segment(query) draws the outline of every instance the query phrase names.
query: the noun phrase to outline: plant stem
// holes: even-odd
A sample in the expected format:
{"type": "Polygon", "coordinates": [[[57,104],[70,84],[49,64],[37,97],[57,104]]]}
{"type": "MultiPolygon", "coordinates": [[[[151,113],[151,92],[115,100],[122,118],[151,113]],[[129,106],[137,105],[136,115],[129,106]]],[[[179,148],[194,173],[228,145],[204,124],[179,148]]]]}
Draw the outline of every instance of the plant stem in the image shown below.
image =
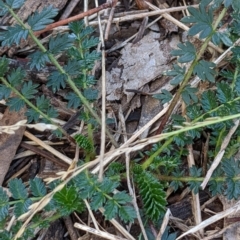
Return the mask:
{"type": "Polygon", "coordinates": [[[9,83],[4,77],[0,77],[1,81],[9,88],[20,98],[31,108],[35,110],[37,112],[44,118],[48,120],[51,124],[57,126],[60,131],[66,136],[68,140],[75,144],[76,144],[74,139],[60,126],[56,125],[57,124],[53,122],[51,118],[40,110],[26,98],[15,88],[9,84],[9,83]]]}
{"type": "Polygon", "coordinates": [[[184,77],[183,81],[173,99],[166,114],[165,115],[157,131],[156,130],[156,135],[161,134],[169,118],[173,111],[173,110],[177,103],[180,97],[182,92],[188,83],[192,75],[194,68],[198,63],[198,62],[204,53],[211,39],[213,34],[214,34],[217,27],[219,23],[224,16],[227,10],[228,9],[224,8],[218,17],[218,18],[215,23],[211,34],[207,37],[200,49],[196,57],[193,61],[190,67],[184,77]]]}
{"type": "MultiPolygon", "coordinates": [[[[96,120],[101,126],[101,120],[97,114],[93,109],[88,101],[83,95],[77,87],[74,82],[71,78],[68,73],[67,74],[61,65],[60,65],[54,56],[50,53],[48,53],[48,56],[51,62],[53,63],[60,73],[66,75],[67,79],[66,80],[68,84],[77,95],[80,99],[83,104],[88,110],[92,116],[96,119],[96,120]]],[[[16,15],[12,9],[7,6],[10,13],[25,30],[26,28],[29,32],[29,34],[33,40],[35,42],[42,52],[47,53],[47,50],[42,44],[39,40],[34,34],[34,32],[30,29],[27,28],[20,18],[16,15]]],[[[115,147],[118,147],[118,143],[117,143],[108,129],[106,129],[106,133],[110,139],[112,143],[115,147]]]]}
{"type": "Polygon", "coordinates": [[[155,157],[156,157],[170,144],[173,140],[174,136],[173,136],[169,138],[168,138],[164,144],[154,153],[142,164],[142,168],[144,169],[148,168],[153,161],[155,157]]]}

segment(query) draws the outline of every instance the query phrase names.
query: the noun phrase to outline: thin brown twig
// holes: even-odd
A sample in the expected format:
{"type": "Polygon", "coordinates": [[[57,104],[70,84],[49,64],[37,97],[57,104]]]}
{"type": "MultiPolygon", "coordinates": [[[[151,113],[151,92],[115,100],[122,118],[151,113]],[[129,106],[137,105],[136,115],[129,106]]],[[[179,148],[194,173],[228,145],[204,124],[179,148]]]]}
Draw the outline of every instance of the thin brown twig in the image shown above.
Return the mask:
{"type": "Polygon", "coordinates": [[[59,21],[48,25],[45,29],[38,31],[37,30],[34,34],[37,36],[38,36],[43,33],[47,31],[49,31],[56,27],[68,24],[68,23],[79,20],[87,16],[89,16],[102,10],[110,7],[115,6],[115,5],[118,0],[112,0],[111,2],[105,3],[101,5],[98,7],[91,9],[86,12],[81,13],[72,17],[65,19],[59,21]]]}

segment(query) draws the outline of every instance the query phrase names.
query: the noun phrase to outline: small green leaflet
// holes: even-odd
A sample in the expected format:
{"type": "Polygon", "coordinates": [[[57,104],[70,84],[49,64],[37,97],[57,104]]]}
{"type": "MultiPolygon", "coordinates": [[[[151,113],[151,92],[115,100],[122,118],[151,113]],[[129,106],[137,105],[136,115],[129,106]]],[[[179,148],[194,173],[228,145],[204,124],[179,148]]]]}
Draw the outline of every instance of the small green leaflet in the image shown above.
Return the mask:
{"type": "Polygon", "coordinates": [[[4,220],[8,214],[9,208],[9,202],[8,204],[9,198],[7,194],[3,189],[4,188],[0,187],[0,221],[4,220]]]}
{"type": "MultiPolygon", "coordinates": [[[[195,193],[193,194],[197,194],[200,188],[201,182],[199,181],[190,181],[188,182],[189,188],[195,193]]],[[[190,176],[197,178],[197,177],[201,177],[202,173],[202,169],[200,168],[201,169],[197,169],[197,168],[195,165],[191,167],[190,170],[190,176]]]]}
{"type": "Polygon", "coordinates": [[[19,112],[25,105],[25,101],[22,99],[15,97],[11,98],[8,99],[6,104],[10,107],[10,111],[14,111],[19,112]]]}
{"type": "Polygon", "coordinates": [[[0,84],[0,100],[4,99],[8,99],[11,93],[11,89],[7,87],[4,85],[0,84]]]}
{"type": "Polygon", "coordinates": [[[2,41],[2,46],[8,46],[8,47],[14,44],[19,45],[19,44],[22,39],[26,40],[28,36],[29,31],[20,26],[21,25],[16,24],[16,25],[8,27],[7,31],[0,34],[0,41],[2,41]]]}
{"type": "Polygon", "coordinates": [[[39,51],[35,51],[33,54],[29,55],[30,60],[31,58],[30,65],[30,69],[36,68],[38,71],[45,66],[46,63],[49,62],[48,54],[46,52],[44,53],[39,51]]]}
{"type": "Polygon", "coordinates": [[[74,211],[82,212],[84,210],[84,206],[83,202],[78,195],[77,188],[76,188],[73,186],[65,186],[64,188],[55,194],[53,198],[57,205],[57,208],[59,208],[59,211],[64,215],[68,215],[74,211]]]}
{"type": "Polygon", "coordinates": [[[203,108],[205,112],[207,112],[213,109],[217,108],[218,105],[217,98],[214,92],[209,90],[207,91],[205,91],[202,95],[201,103],[202,107],[203,108]]]}
{"type": "Polygon", "coordinates": [[[81,104],[81,102],[79,98],[75,93],[71,92],[64,98],[68,100],[68,105],[67,103],[68,108],[74,107],[72,108],[77,109],[81,104]]]}
{"type": "Polygon", "coordinates": [[[25,82],[21,90],[22,95],[26,98],[29,99],[33,99],[37,96],[35,96],[38,91],[37,88],[40,85],[36,84],[33,84],[32,81],[28,81],[30,82],[25,82]]]}
{"type": "Polygon", "coordinates": [[[8,80],[10,84],[16,88],[18,86],[22,83],[24,78],[25,78],[25,71],[20,68],[18,68],[13,70],[12,70],[10,74],[7,77],[8,80]]]}
{"type": "Polygon", "coordinates": [[[17,200],[19,199],[24,200],[28,197],[27,190],[21,179],[13,179],[9,181],[8,186],[13,198],[17,200]]]}
{"type": "Polygon", "coordinates": [[[221,82],[217,84],[217,97],[219,101],[223,104],[228,102],[234,99],[234,95],[232,91],[231,87],[228,83],[224,82],[221,82]]]}
{"type": "Polygon", "coordinates": [[[48,78],[47,86],[52,88],[52,90],[54,93],[60,89],[61,87],[64,88],[66,87],[66,80],[67,76],[66,75],[61,73],[57,71],[53,71],[48,78]]]}
{"type": "Polygon", "coordinates": [[[92,197],[91,204],[90,202],[91,209],[97,211],[100,207],[104,206],[103,205],[106,201],[106,199],[103,192],[98,192],[92,197]]]}
{"type": "Polygon", "coordinates": [[[1,17],[5,15],[8,11],[8,9],[4,2],[0,0],[0,15],[1,17]]]}
{"type": "Polygon", "coordinates": [[[181,56],[178,59],[179,64],[180,63],[184,63],[189,62],[194,60],[196,56],[196,50],[193,44],[189,42],[184,43],[186,44],[179,43],[178,46],[179,49],[178,49],[171,51],[171,55],[176,56],[181,56]]]}
{"type": "Polygon", "coordinates": [[[85,89],[84,89],[83,93],[84,97],[90,101],[95,101],[98,97],[98,90],[89,88],[85,89]]]}
{"type": "Polygon", "coordinates": [[[179,65],[175,64],[173,66],[173,70],[167,71],[166,74],[168,76],[174,76],[174,78],[170,80],[171,85],[178,85],[184,78],[184,76],[186,69],[185,67],[181,68],[179,65]]]}
{"type": "Polygon", "coordinates": [[[136,213],[133,207],[131,206],[121,206],[119,209],[118,213],[121,220],[122,220],[126,223],[135,221],[134,220],[135,217],[136,219],[136,213]]]}
{"type": "Polygon", "coordinates": [[[184,89],[181,94],[183,100],[188,106],[191,102],[192,99],[193,102],[197,102],[198,100],[198,96],[197,98],[196,94],[198,90],[197,88],[193,88],[189,86],[191,85],[187,85],[184,89]]]}
{"type": "Polygon", "coordinates": [[[213,69],[216,65],[212,62],[204,61],[206,60],[202,60],[197,63],[197,64],[194,68],[193,73],[197,75],[201,80],[207,80],[212,83],[215,82],[215,75],[216,73],[214,69],[213,69]]]}
{"type": "Polygon", "coordinates": [[[53,18],[58,14],[58,10],[54,8],[52,7],[54,6],[50,6],[43,8],[44,9],[40,12],[36,12],[31,16],[28,19],[28,23],[30,27],[31,27],[33,31],[38,31],[44,29],[47,25],[52,23],[55,20],[51,19],[53,18]]]}
{"type": "Polygon", "coordinates": [[[13,9],[17,9],[21,7],[25,1],[26,0],[6,0],[6,4],[13,9]]]}
{"type": "Polygon", "coordinates": [[[200,5],[199,6],[199,10],[192,7],[189,7],[188,10],[191,15],[191,16],[184,17],[181,21],[184,23],[195,23],[190,29],[187,33],[191,36],[193,36],[199,33],[199,38],[202,39],[203,39],[210,35],[210,34],[213,30],[212,24],[213,20],[213,11],[210,7],[208,11],[207,11],[205,7],[210,1],[201,1],[200,5]]]}
{"type": "Polygon", "coordinates": [[[219,45],[221,41],[222,42],[227,46],[230,46],[228,47],[232,46],[233,42],[232,41],[229,37],[230,34],[226,31],[224,32],[218,32],[214,33],[212,37],[212,41],[215,45],[219,45]]]}
{"type": "Polygon", "coordinates": [[[73,40],[74,39],[69,38],[69,35],[67,34],[61,34],[63,35],[58,35],[55,37],[51,37],[49,43],[49,52],[53,54],[56,54],[61,52],[65,50],[70,48],[72,46],[73,40]]]}
{"type": "Polygon", "coordinates": [[[154,94],[153,97],[161,101],[163,105],[164,104],[168,102],[172,99],[172,94],[168,91],[165,89],[164,90],[163,88],[162,93],[158,94],[154,94]]]}
{"type": "Polygon", "coordinates": [[[32,193],[35,197],[42,197],[46,195],[46,188],[43,182],[40,178],[33,178],[35,179],[30,179],[30,186],[32,193]]]}
{"type": "Polygon", "coordinates": [[[104,214],[106,218],[106,220],[110,220],[115,217],[118,212],[118,207],[114,200],[112,199],[113,200],[108,200],[105,206],[104,205],[105,212],[104,210],[104,214]]]}
{"type": "Polygon", "coordinates": [[[8,59],[6,59],[5,55],[0,61],[0,77],[3,77],[7,71],[8,69],[9,62],[8,59]]]}
{"type": "Polygon", "coordinates": [[[124,191],[116,193],[113,197],[113,199],[119,203],[120,204],[125,204],[129,202],[131,202],[132,199],[131,196],[124,191]]]}
{"type": "Polygon", "coordinates": [[[21,202],[16,203],[14,209],[14,213],[16,217],[18,217],[27,212],[29,207],[32,203],[31,199],[27,199],[21,202]]]}

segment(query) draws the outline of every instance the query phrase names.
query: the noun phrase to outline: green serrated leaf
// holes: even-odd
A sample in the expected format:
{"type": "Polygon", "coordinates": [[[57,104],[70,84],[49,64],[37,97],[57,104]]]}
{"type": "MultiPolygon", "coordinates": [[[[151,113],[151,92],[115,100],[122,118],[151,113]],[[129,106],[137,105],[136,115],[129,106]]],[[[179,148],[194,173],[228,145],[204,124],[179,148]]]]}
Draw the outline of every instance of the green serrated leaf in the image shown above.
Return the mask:
{"type": "Polygon", "coordinates": [[[1,235],[0,236],[0,240],[12,240],[12,235],[9,231],[5,230],[4,230],[0,233],[1,235]]]}
{"type": "Polygon", "coordinates": [[[54,8],[53,7],[51,4],[50,6],[43,8],[44,9],[40,12],[36,12],[31,16],[28,19],[28,23],[30,27],[31,27],[33,31],[38,31],[44,29],[45,27],[55,21],[53,19],[58,13],[58,9],[54,8]]]}
{"type": "Polygon", "coordinates": [[[79,198],[77,190],[74,186],[72,186],[66,187],[65,185],[65,187],[54,195],[54,198],[53,198],[57,205],[57,207],[62,214],[64,215],[68,215],[74,211],[82,212],[84,210],[84,206],[83,201],[79,198]]]}
{"type": "Polygon", "coordinates": [[[102,191],[106,193],[112,193],[114,190],[115,189],[119,186],[119,183],[115,181],[112,181],[108,178],[104,178],[102,182],[100,183],[99,187],[101,190],[102,191]]]}
{"type": "Polygon", "coordinates": [[[79,147],[82,148],[88,152],[91,152],[93,150],[93,146],[90,140],[85,136],[80,134],[76,134],[74,137],[74,138],[76,141],[79,147]]]}
{"type": "Polygon", "coordinates": [[[36,178],[36,176],[34,179],[30,179],[30,186],[32,193],[35,197],[42,197],[46,195],[46,188],[43,182],[40,178],[36,178]]]}
{"type": "Polygon", "coordinates": [[[2,46],[10,46],[14,44],[19,45],[19,44],[22,39],[26,40],[28,36],[29,31],[25,29],[21,26],[17,24],[16,25],[8,27],[7,31],[3,33],[0,34],[0,41],[2,41],[2,46]]]}
{"type": "Polygon", "coordinates": [[[11,89],[4,85],[0,84],[0,100],[4,99],[8,99],[11,93],[11,89]]]}
{"type": "Polygon", "coordinates": [[[97,211],[100,207],[104,206],[103,205],[106,201],[105,195],[101,192],[97,192],[92,198],[91,203],[90,202],[91,209],[97,211]]]}
{"type": "Polygon", "coordinates": [[[83,32],[85,27],[84,22],[85,21],[75,21],[70,23],[69,24],[69,29],[76,35],[77,35],[83,32]]]}
{"type": "Polygon", "coordinates": [[[31,199],[27,199],[22,202],[17,202],[14,207],[14,213],[16,217],[18,217],[27,212],[29,207],[32,203],[31,199]]]}
{"type": "Polygon", "coordinates": [[[17,87],[23,82],[23,78],[24,80],[26,73],[25,75],[25,71],[20,68],[18,68],[13,70],[12,70],[10,74],[7,77],[8,80],[10,84],[16,88],[17,87]]]}
{"type": "Polygon", "coordinates": [[[201,105],[202,103],[202,108],[203,108],[205,112],[207,112],[213,109],[214,109],[218,106],[217,99],[217,98],[214,92],[209,90],[210,91],[206,91],[202,94],[201,105]]]}
{"type": "MultiPolygon", "coordinates": [[[[80,33],[79,36],[79,40],[82,40],[94,32],[94,28],[90,26],[86,26],[82,29],[83,30],[78,33],[80,33]]],[[[84,24],[84,23],[82,20],[83,24],[84,24]]]]}
{"type": "Polygon", "coordinates": [[[76,76],[80,74],[80,70],[81,66],[79,62],[78,61],[74,59],[75,60],[70,60],[66,63],[68,64],[64,66],[64,70],[69,74],[67,75],[76,76]]]}
{"type": "Polygon", "coordinates": [[[171,51],[171,55],[176,56],[181,56],[178,58],[178,62],[183,63],[189,62],[194,60],[196,56],[196,50],[194,46],[194,45],[189,42],[184,43],[186,44],[179,43],[178,46],[179,49],[171,51]]]}
{"type": "Polygon", "coordinates": [[[97,46],[99,42],[99,38],[96,38],[92,36],[92,37],[84,39],[82,42],[82,47],[85,51],[93,47],[97,46]]]}
{"type": "Polygon", "coordinates": [[[161,94],[154,94],[153,97],[160,100],[162,103],[163,104],[167,103],[167,102],[171,101],[172,97],[172,94],[168,91],[165,89],[163,89],[161,94]]]}
{"type": "Polygon", "coordinates": [[[208,80],[210,82],[215,82],[215,75],[216,73],[214,69],[215,65],[213,62],[209,62],[204,60],[200,60],[194,68],[193,73],[197,75],[200,79],[204,80],[208,80]]]}
{"type": "Polygon", "coordinates": [[[212,24],[213,20],[213,12],[211,8],[208,10],[205,9],[205,3],[204,5],[202,0],[200,6],[199,10],[192,7],[189,7],[188,10],[191,15],[192,16],[185,17],[181,20],[182,22],[187,23],[197,23],[193,25],[188,32],[189,36],[193,36],[199,33],[200,40],[201,39],[203,39],[207,37],[213,30],[212,24]]]}
{"type": "Polygon", "coordinates": [[[176,76],[172,79],[171,79],[170,83],[173,85],[177,85],[184,79],[184,75],[186,70],[185,66],[184,68],[182,68],[176,64],[173,65],[173,70],[167,71],[166,75],[171,76],[176,76]]]}
{"type": "Polygon", "coordinates": [[[61,87],[64,88],[66,87],[66,75],[63,74],[57,71],[53,71],[55,72],[52,72],[48,78],[47,86],[52,88],[52,90],[54,93],[60,89],[61,87]]]}
{"type": "Polygon", "coordinates": [[[0,77],[3,77],[8,70],[9,61],[5,56],[1,58],[0,63],[0,77]]]}
{"type": "Polygon", "coordinates": [[[4,220],[8,215],[9,213],[9,198],[6,192],[6,190],[5,192],[1,186],[0,188],[0,221],[4,220]]]}
{"type": "Polygon", "coordinates": [[[9,10],[8,9],[8,8],[3,1],[0,1],[0,16],[2,16],[6,15],[9,10]]]}
{"type": "MultiPolygon", "coordinates": [[[[175,180],[176,181],[172,181],[170,184],[171,187],[173,187],[174,191],[178,190],[178,189],[183,187],[183,183],[181,181],[175,180]]],[[[174,177],[179,178],[183,176],[184,176],[184,171],[180,171],[180,169],[176,169],[176,171],[172,173],[174,177]]]]}
{"type": "Polygon", "coordinates": [[[81,102],[79,98],[75,93],[71,92],[65,97],[68,101],[68,106],[67,104],[68,108],[74,107],[72,108],[77,109],[80,105],[81,107],[81,102]]]}
{"type": "Polygon", "coordinates": [[[85,89],[84,88],[83,94],[86,99],[90,101],[93,101],[97,100],[98,96],[98,90],[89,88],[85,89]]]}
{"type": "Polygon", "coordinates": [[[25,82],[21,90],[22,95],[26,98],[28,99],[32,99],[36,97],[37,96],[35,96],[38,91],[37,88],[40,85],[38,84],[33,84],[32,81],[28,81],[30,82],[25,82]]]}
{"type": "Polygon", "coordinates": [[[165,196],[166,198],[165,192],[163,189],[163,187],[157,179],[153,177],[150,173],[145,171],[141,171],[137,174],[135,170],[135,178],[137,182],[137,184],[139,188],[139,192],[142,198],[145,212],[148,217],[154,221],[159,219],[161,215],[163,215],[165,210],[166,202],[165,196]]]}
{"type": "MultiPolygon", "coordinates": [[[[193,194],[197,194],[199,191],[201,183],[200,181],[195,181],[193,180],[188,182],[189,188],[195,193],[193,194]]],[[[202,169],[200,167],[198,170],[196,166],[192,166],[190,169],[190,176],[193,177],[198,178],[196,177],[201,177],[202,173],[202,169]]]]}
{"type": "Polygon", "coordinates": [[[46,52],[44,53],[39,51],[35,51],[34,53],[29,55],[30,60],[31,58],[30,65],[29,64],[30,68],[31,69],[36,68],[38,71],[46,65],[46,63],[50,61],[46,52]]]}
{"type": "Polygon", "coordinates": [[[22,99],[15,97],[14,98],[10,98],[8,99],[6,104],[7,104],[8,107],[9,105],[10,111],[14,111],[19,112],[24,106],[25,108],[25,101],[22,99]]]}
{"type": "Polygon", "coordinates": [[[223,44],[224,44],[229,47],[233,45],[233,43],[231,39],[230,38],[230,33],[226,31],[225,32],[219,33],[219,36],[223,44]]]}
{"type": "Polygon", "coordinates": [[[183,100],[188,106],[191,102],[191,100],[196,103],[198,101],[198,97],[196,96],[197,90],[198,92],[197,88],[193,88],[189,86],[191,85],[187,85],[184,89],[181,94],[183,100]]]}
{"type": "Polygon", "coordinates": [[[25,0],[6,0],[6,4],[13,9],[18,9],[19,8],[24,4],[25,0]]]}
{"type": "Polygon", "coordinates": [[[229,200],[233,199],[237,200],[239,198],[240,194],[240,182],[236,180],[232,179],[227,179],[227,188],[225,194],[229,200]]]}
{"type": "Polygon", "coordinates": [[[136,219],[136,213],[133,207],[131,206],[121,206],[119,209],[118,213],[121,220],[126,223],[131,222],[135,221],[134,220],[135,217],[136,219]]]}
{"type": "Polygon", "coordinates": [[[125,204],[132,201],[132,200],[131,196],[124,191],[120,192],[119,192],[115,194],[114,193],[113,199],[116,201],[120,204],[125,204]]]}
{"type": "Polygon", "coordinates": [[[33,109],[28,109],[26,113],[25,114],[26,117],[27,115],[28,123],[31,123],[32,121],[37,122],[40,116],[40,113],[36,111],[33,109]]]}
{"type": "Polygon", "coordinates": [[[104,207],[105,211],[104,210],[104,214],[106,218],[106,220],[110,220],[116,216],[118,212],[118,207],[114,200],[108,200],[104,207]]]}
{"type": "Polygon", "coordinates": [[[43,110],[47,110],[49,107],[50,103],[48,99],[43,95],[40,95],[42,96],[36,98],[36,105],[39,109],[43,111],[43,110]]]}
{"type": "Polygon", "coordinates": [[[228,159],[222,162],[222,168],[228,178],[232,178],[236,176],[240,173],[239,161],[235,161],[232,157],[231,159],[228,159]]]}
{"type": "Polygon", "coordinates": [[[209,189],[212,195],[214,196],[218,194],[222,194],[223,192],[224,187],[224,183],[223,181],[218,179],[219,176],[223,176],[224,174],[221,167],[217,167],[219,168],[216,168],[208,185],[209,185],[209,189]]]}
{"type": "Polygon", "coordinates": [[[51,54],[56,54],[61,52],[65,50],[70,48],[72,46],[72,42],[73,42],[71,38],[69,38],[68,34],[64,34],[60,35],[55,36],[57,37],[50,38],[49,45],[49,52],[53,53],[51,54]]]}
{"type": "Polygon", "coordinates": [[[9,181],[8,186],[13,198],[19,200],[17,199],[25,200],[28,196],[27,190],[21,179],[13,179],[9,181]]]}
{"type": "Polygon", "coordinates": [[[228,83],[224,82],[222,82],[217,84],[217,94],[218,100],[222,103],[226,103],[232,100],[233,100],[233,93],[231,87],[228,83]]]}

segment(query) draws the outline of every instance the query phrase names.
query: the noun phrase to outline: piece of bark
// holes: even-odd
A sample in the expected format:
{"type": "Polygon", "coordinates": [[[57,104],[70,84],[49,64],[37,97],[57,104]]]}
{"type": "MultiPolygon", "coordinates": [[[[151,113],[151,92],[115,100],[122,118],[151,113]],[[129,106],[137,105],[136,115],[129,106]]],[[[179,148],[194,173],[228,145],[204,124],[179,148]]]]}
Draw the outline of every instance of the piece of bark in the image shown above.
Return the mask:
{"type": "MultiPolygon", "coordinates": [[[[4,133],[0,134],[0,184],[1,186],[2,184],[5,176],[14,157],[18,147],[21,142],[25,128],[26,127],[20,127],[19,129],[15,131],[15,134],[8,134],[4,133]]],[[[26,118],[24,114],[25,113],[25,109],[20,110],[22,111],[17,112],[13,111],[9,111],[9,108],[7,108],[2,119],[0,121],[0,126],[7,126],[15,124],[21,120],[25,119],[26,118]]]]}

